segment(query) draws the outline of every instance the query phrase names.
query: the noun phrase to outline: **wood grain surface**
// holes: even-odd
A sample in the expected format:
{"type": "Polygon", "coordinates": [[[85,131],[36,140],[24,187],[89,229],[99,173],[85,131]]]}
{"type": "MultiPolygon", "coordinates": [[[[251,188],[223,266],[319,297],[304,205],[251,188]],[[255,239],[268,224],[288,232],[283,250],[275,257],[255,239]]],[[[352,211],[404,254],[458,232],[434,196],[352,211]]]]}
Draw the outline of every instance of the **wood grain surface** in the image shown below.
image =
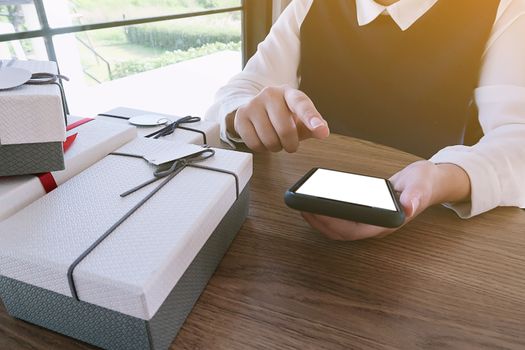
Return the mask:
{"type": "MultiPolygon", "coordinates": [[[[396,233],[385,238],[356,242],[336,242],[326,239],[307,226],[298,213],[287,208],[283,201],[283,192],[311,167],[320,166],[387,177],[418,158],[401,152],[355,139],[334,135],[326,141],[305,141],[297,154],[256,154],[249,217],[173,344],[172,349],[525,349],[525,212],[515,208],[501,208],[469,220],[460,220],[453,212],[441,207],[431,208],[396,233]]],[[[0,305],[0,349],[93,349],[85,344],[11,318],[0,305]]]]}

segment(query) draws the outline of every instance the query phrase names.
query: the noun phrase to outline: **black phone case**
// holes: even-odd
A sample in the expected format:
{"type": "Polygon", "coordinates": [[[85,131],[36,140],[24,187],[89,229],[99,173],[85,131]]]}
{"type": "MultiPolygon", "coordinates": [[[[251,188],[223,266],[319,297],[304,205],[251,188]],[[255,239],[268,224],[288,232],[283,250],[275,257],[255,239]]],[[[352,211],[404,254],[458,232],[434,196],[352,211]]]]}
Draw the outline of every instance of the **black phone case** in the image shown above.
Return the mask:
{"type": "Polygon", "coordinates": [[[302,211],[364,223],[382,227],[395,228],[401,226],[405,220],[405,216],[402,208],[395,194],[391,184],[387,179],[386,182],[395,204],[397,211],[392,211],[374,207],[327,199],[307,195],[299,194],[295,192],[318,168],[313,168],[307,173],[285,193],[285,202],[290,208],[302,211]]]}

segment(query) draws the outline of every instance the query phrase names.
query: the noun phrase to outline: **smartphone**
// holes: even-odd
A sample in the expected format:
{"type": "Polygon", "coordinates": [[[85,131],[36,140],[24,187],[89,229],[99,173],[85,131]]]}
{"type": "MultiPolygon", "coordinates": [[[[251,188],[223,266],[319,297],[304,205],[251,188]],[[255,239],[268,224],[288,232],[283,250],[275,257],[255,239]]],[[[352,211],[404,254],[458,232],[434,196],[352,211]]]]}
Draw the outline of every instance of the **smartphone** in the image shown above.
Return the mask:
{"type": "Polygon", "coordinates": [[[285,193],[285,203],[290,207],[297,210],[360,222],[378,226],[393,228],[401,226],[406,217],[390,182],[386,179],[322,168],[313,168],[285,193]]]}

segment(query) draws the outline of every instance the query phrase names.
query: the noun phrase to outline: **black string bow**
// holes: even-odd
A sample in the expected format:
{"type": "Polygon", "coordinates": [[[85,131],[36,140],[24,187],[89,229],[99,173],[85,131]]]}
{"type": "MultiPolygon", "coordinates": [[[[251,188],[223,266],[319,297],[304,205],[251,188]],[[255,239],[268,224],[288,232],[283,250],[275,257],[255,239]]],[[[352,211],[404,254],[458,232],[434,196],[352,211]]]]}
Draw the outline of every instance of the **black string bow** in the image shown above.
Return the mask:
{"type": "Polygon", "coordinates": [[[147,138],[152,138],[156,139],[167,136],[173,134],[176,129],[178,128],[195,132],[201,133],[203,136],[203,144],[207,144],[206,135],[203,131],[183,126],[182,124],[186,124],[195,123],[201,121],[201,117],[187,116],[170,123],[163,128],[159,130],[145,136],[147,138]]]}

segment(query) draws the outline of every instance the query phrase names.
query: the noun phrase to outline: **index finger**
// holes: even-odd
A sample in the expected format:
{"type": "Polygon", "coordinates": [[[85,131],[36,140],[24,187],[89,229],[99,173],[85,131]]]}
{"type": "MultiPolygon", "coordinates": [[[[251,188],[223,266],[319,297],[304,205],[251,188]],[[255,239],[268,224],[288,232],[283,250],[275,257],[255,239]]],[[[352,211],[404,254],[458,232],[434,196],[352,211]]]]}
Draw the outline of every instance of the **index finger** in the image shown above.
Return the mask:
{"type": "Polygon", "coordinates": [[[286,88],[284,94],[285,100],[290,110],[310,131],[313,137],[320,138],[328,137],[329,132],[328,125],[316,108],[311,99],[303,92],[299,90],[291,88],[286,88]]]}

